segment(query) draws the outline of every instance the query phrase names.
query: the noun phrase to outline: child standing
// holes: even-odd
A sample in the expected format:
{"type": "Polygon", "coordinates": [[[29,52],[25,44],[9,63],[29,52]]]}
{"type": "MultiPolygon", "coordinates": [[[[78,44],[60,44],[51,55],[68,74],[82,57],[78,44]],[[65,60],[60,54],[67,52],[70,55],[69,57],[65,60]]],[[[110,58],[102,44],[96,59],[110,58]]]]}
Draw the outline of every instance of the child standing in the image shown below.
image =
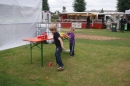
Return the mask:
{"type": "Polygon", "coordinates": [[[70,32],[67,33],[68,36],[67,36],[70,40],[70,45],[69,43],[70,51],[70,57],[74,56],[75,55],[74,52],[75,43],[75,39],[74,28],[72,26],[70,29],[70,32]]]}
{"type": "Polygon", "coordinates": [[[55,58],[56,56],[56,61],[59,66],[57,69],[57,70],[61,71],[65,68],[62,66],[64,66],[62,62],[62,60],[60,56],[60,55],[62,51],[63,48],[64,50],[63,42],[61,38],[59,33],[57,31],[57,26],[55,25],[51,25],[49,28],[52,33],[53,33],[53,37],[56,47],[55,58]]]}

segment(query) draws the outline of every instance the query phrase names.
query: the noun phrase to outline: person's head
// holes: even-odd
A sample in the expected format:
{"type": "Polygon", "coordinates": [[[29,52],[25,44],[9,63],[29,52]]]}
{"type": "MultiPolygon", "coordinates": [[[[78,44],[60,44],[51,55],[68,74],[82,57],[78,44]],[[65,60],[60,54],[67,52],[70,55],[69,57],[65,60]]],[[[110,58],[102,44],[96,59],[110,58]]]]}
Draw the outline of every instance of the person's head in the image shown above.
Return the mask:
{"type": "Polygon", "coordinates": [[[53,33],[57,32],[57,28],[56,24],[51,24],[49,28],[49,30],[53,33]]]}
{"type": "Polygon", "coordinates": [[[70,32],[74,32],[74,27],[70,27],[70,32]]]}

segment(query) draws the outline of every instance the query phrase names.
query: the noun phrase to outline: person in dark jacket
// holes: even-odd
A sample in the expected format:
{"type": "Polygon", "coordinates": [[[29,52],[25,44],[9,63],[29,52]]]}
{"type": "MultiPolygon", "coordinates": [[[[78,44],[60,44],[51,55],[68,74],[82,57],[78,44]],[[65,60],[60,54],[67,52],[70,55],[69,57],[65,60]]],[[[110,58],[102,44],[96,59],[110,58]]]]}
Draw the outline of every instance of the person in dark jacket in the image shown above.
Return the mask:
{"type": "Polygon", "coordinates": [[[89,28],[90,26],[90,17],[88,15],[87,18],[86,28],[89,28]]]}
{"type": "Polygon", "coordinates": [[[124,32],[125,28],[126,21],[125,17],[122,17],[120,21],[121,27],[121,32],[124,32]]]}

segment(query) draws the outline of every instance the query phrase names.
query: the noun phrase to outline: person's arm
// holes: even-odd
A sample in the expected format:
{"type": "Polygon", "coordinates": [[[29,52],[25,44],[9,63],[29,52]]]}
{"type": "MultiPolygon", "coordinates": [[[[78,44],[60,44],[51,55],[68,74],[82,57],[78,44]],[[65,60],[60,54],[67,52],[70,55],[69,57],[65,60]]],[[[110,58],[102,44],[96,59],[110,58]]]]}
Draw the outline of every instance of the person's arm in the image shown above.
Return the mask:
{"type": "Polygon", "coordinates": [[[70,39],[70,35],[69,37],[68,33],[66,33],[66,37],[70,39]]]}
{"type": "Polygon", "coordinates": [[[59,37],[58,39],[60,42],[60,43],[63,50],[66,48],[64,48],[62,39],[59,37]]]}

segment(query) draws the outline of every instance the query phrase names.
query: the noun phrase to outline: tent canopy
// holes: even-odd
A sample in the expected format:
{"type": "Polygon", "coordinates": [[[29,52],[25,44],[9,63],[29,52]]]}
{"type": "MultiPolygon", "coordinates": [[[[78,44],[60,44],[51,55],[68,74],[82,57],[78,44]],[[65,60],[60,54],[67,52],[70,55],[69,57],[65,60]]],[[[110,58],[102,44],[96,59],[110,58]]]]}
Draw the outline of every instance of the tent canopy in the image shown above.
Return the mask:
{"type": "Polygon", "coordinates": [[[130,10],[126,10],[125,13],[126,14],[130,14],[130,10]]]}
{"type": "Polygon", "coordinates": [[[38,22],[41,22],[42,18],[41,13],[42,15],[42,0],[0,0],[0,50],[4,50],[7,49],[12,48],[23,45],[28,44],[28,42],[25,42],[22,40],[23,38],[34,37],[36,36],[36,28],[37,30],[36,26],[38,22]]]}

